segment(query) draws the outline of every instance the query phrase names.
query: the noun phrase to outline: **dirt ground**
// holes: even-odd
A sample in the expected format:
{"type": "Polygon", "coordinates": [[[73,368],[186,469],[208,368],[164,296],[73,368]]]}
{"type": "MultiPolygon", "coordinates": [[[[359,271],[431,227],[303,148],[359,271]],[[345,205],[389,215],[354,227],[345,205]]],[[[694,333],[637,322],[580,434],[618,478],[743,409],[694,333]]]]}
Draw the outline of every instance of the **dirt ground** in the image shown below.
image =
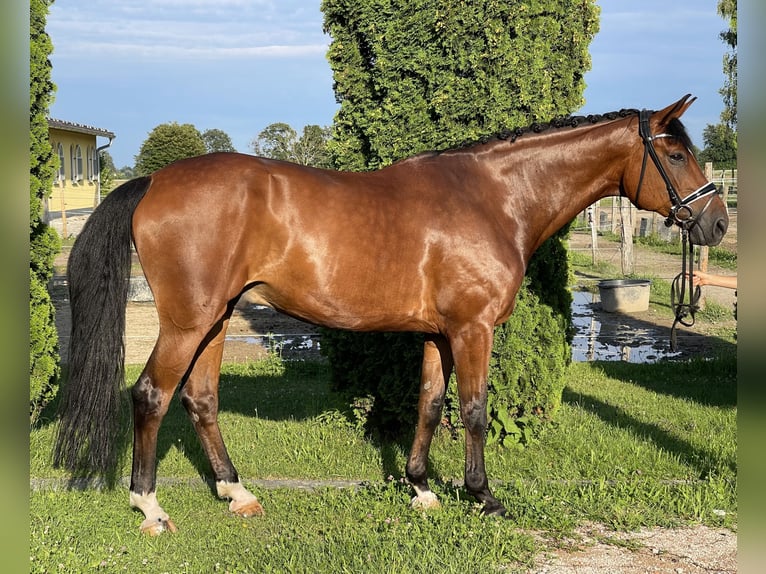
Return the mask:
{"type": "MultiPolygon", "coordinates": [[[[737,533],[729,530],[699,526],[671,529],[655,528],[623,533],[599,524],[585,524],[578,528],[574,536],[568,541],[552,543],[550,551],[543,554],[528,574],[641,574],[660,573],[683,574],[729,574],[737,571],[737,533]]],[[[303,337],[308,343],[301,348],[285,347],[285,356],[318,356],[315,340],[316,328],[254,304],[245,295],[236,307],[229,326],[224,353],[224,361],[241,361],[261,357],[266,353],[270,338],[279,341],[303,337]]],[[[126,358],[127,363],[144,363],[150,354],[158,333],[157,316],[152,302],[129,302],[127,307],[126,358]]],[[[57,275],[54,279],[52,292],[57,312],[56,322],[60,337],[62,358],[66,358],[70,320],[64,275],[68,251],[56,260],[57,275]]],[[[670,281],[681,270],[680,259],[642,249],[636,246],[636,272],[646,272],[670,281]]],[[[704,355],[708,351],[704,328],[696,327],[683,342],[689,353],[704,355]]],[[[703,295],[729,308],[733,306],[736,296],[731,290],[707,287],[703,295]]],[[[620,256],[615,244],[599,239],[599,257],[619,266],[620,256]]],[[[668,330],[672,321],[649,310],[632,319],[643,323],[651,323],[668,330]]],[[[570,248],[590,251],[590,233],[572,233],[570,248]]],[[[732,221],[724,245],[736,251],[737,245],[736,214],[732,214],[732,221]]],[[[78,232],[84,218],[69,217],[67,230],[74,235],[78,232]]],[[[710,266],[710,271],[728,274],[732,272],[710,266]]]]}
{"type": "Polygon", "coordinates": [[[542,555],[528,574],[728,574],[737,573],[737,534],[729,530],[699,526],[673,529],[661,528],[643,529],[631,532],[617,532],[600,524],[591,523],[580,526],[576,531],[576,537],[563,544],[559,541],[554,545],[554,549],[542,555]]]}

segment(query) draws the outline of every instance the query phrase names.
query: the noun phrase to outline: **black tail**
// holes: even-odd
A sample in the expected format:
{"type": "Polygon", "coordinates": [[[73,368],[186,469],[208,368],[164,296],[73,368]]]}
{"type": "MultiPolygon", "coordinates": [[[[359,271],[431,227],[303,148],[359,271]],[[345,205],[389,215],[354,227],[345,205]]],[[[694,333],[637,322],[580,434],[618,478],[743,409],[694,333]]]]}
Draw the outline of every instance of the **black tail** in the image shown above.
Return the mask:
{"type": "Polygon", "coordinates": [[[124,347],[125,313],[130,274],[133,212],[150,187],[151,177],[142,177],[127,182],[110,193],[88,219],[74,245],[68,261],[68,278],[72,325],[69,345],[68,376],[63,386],[59,408],[60,422],[54,448],[53,465],[73,471],[106,474],[115,466],[121,433],[121,408],[124,385],[124,347]]]}

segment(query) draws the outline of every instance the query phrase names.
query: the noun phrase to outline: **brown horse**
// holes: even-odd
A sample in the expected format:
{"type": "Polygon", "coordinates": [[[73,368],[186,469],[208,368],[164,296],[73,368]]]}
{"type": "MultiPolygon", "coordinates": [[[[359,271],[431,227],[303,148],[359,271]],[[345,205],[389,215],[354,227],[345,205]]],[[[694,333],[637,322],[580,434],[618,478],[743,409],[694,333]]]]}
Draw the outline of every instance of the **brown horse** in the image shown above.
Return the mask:
{"type": "Polygon", "coordinates": [[[134,432],[130,503],[146,515],[140,529],[153,534],[176,528],[156,498],[156,452],[158,431],[175,389],[181,384],[180,396],[212,466],[219,497],[230,499],[230,511],[246,517],[263,513],[259,500],[242,485],[227,452],[217,423],[219,370],[225,333],[235,302],[248,288],[261,302],[294,317],[328,327],[364,331],[412,331],[426,333],[416,433],[405,471],[419,508],[439,505],[427,482],[426,463],[433,433],[439,420],[449,373],[455,367],[465,435],[465,488],[483,504],[484,513],[505,514],[505,509],[489,490],[484,461],[488,365],[495,326],[509,318],[530,257],[543,241],[598,199],[619,194],[687,229],[695,244],[716,245],[729,226],[726,209],[696,163],[680,117],[693,101],[687,96],[658,112],[627,110],[602,116],[565,118],[453,150],[418,154],[375,172],[335,172],[239,154],[213,154],[181,161],[115,189],[93,213],[73,248],[68,268],[72,321],[69,379],[64,387],[54,463],[71,469],[104,472],[114,463],[120,396],[124,383],[122,339],[132,240],[154,297],[161,327],[156,345],[132,391],[134,432]]]}

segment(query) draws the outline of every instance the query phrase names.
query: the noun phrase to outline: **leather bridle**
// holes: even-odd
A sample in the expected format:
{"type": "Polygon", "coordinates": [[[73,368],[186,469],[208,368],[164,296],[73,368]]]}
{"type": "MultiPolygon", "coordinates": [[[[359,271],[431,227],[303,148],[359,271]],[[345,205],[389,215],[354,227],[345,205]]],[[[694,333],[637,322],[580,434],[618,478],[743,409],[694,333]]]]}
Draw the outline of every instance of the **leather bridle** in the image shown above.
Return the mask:
{"type": "Polygon", "coordinates": [[[692,289],[694,270],[694,251],[688,231],[695,225],[710,205],[717,193],[717,188],[712,182],[708,182],[684,198],[680,197],[657,154],[653,142],[656,138],[677,137],[668,133],[652,135],[649,121],[652,112],[644,109],[639,112],[639,134],[644,145],[644,153],[640,175],[634,203],[637,206],[647,164],[647,158],[650,157],[665,183],[668,194],[672,204],[669,214],[665,221],[667,227],[677,224],[682,229],[682,272],[675,277],[671,286],[671,305],[675,314],[675,319],[671,329],[670,344],[671,351],[677,351],[676,327],[678,323],[691,328],[694,324],[696,311],[700,309],[698,303],[701,292],[699,286],[692,289]],[[690,204],[707,196],[711,196],[697,215],[690,204]],[[689,286],[688,302],[684,303],[688,280],[689,286]]]}
{"type": "Polygon", "coordinates": [[[669,214],[664,224],[669,227],[675,224],[686,230],[691,229],[706,210],[717,193],[717,188],[712,182],[708,182],[683,199],[674,186],[656,152],[653,141],[660,138],[677,137],[668,133],[652,135],[649,120],[652,112],[644,109],[639,112],[639,134],[644,145],[644,153],[639,181],[634,203],[638,206],[638,201],[647,164],[647,157],[650,156],[654,164],[665,183],[668,194],[672,204],[669,214]],[[690,204],[706,196],[710,196],[708,201],[696,217],[690,204]],[[682,214],[688,216],[682,218],[682,214]]]}

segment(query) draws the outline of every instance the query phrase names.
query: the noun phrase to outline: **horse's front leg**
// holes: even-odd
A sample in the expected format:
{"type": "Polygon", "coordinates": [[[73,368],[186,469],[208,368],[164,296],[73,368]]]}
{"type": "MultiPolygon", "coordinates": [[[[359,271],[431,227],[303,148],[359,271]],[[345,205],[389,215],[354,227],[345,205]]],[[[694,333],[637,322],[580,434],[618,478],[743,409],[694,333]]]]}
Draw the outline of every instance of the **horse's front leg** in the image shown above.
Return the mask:
{"type": "Polygon", "coordinates": [[[429,450],[433,435],[441,417],[446,389],[452,367],[452,356],[447,340],[440,336],[425,341],[418,409],[418,420],[415,436],[406,467],[406,477],[416,493],[411,505],[415,508],[432,508],[440,506],[436,495],[430,490],[427,479],[427,464],[429,450]]]}
{"type": "Polygon", "coordinates": [[[247,517],[264,514],[263,509],[257,498],[242,485],[225,446],[218,423],[218,390],[225,332],[228,325],[228,318],[224,318],[214,329],[214,337],[204,348],[196,361],[192,371],[180,394],[181,401],[188,413],[212,468],[218,497],[231,500],[229,507],[230,511],[240,516],[247,517]]]}
{"type": "Polygon", "coordinates": [[[493,495],[489,488],[485,465],[485,436],[487,424],[487,383],[489,364],[493,340],[493,326],[472,325],[461,330],[450,341],[455,363],[462,420],[465,427],[465,488],[482,504],[484,513],[502,516],[506,515],[506,509],[493,495]]]}

